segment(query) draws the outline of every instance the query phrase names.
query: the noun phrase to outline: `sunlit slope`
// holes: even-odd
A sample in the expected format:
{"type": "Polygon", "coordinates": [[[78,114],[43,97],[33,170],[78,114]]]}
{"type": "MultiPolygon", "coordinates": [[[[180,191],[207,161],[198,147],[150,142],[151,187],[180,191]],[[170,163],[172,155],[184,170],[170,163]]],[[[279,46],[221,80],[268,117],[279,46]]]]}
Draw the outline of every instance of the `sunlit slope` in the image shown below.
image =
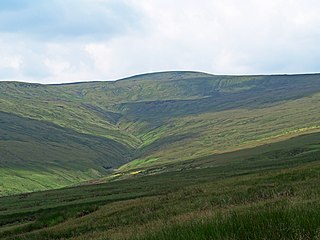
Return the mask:
{"type": "Polygon", "coordinates": [[[147,132],[140,134],[144,144],[139,150],[140,154],[139,158],[122,167],[123,170],[127,169],[153,166],[157,164],[169,163],[173,161],[178,161],[195,158],[201,156],[205,156],[209,154],[226,152],[238,149],[261,145],[261,144],[270,142],[279,141],[279,139],[288,138],[308,132],[320,131],[320,94],[316,94],[311,96],[283,102],[283,103],[261,108],[241,108],[229,110],[190,115],[166,120],[162,124],[147,132]]]}

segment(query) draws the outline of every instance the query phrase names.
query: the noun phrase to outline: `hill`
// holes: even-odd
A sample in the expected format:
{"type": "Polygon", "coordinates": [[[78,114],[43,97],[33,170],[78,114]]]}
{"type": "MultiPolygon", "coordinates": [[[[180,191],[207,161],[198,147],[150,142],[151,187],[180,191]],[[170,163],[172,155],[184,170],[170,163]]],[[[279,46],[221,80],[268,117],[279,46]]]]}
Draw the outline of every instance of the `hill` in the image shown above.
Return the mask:
{"type": "Polygon", "coordinates": [[[318,132],[320,127],[320,74],[255,76],[220,76],[194,72],[165,72],[140,75],[112,82],[92,82],[56,85],[47,85],[13,82],[0,82],[0,123],[1,127],[0,144],[0,195],[62,187],[105,176],[111,179],[139,174],[143,175],[156,172],[163,172],[175,170],[190,162],[196,162],[207,157],[250,148],[284,140],[307,133],[318,132]]]}

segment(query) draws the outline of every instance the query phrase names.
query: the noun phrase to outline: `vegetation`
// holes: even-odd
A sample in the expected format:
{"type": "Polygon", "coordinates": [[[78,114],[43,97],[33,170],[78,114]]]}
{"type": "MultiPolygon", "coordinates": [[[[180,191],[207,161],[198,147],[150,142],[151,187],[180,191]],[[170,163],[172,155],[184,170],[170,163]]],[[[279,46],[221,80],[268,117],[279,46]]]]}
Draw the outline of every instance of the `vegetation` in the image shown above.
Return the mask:
{"type": "Polygon", "coordinates": [[[11,196],[0,198],[0,239],[7,239],[203,239],[319,239],[320,219],[320,191],[318,186],[320,182],[320,133],[313,133],[270,144],[266,144],[258,147],[205,157],[192,161],[172,164],[171,170],[154,175],[135,175],[131,178],[105,183],[11,196]]]}
{"type": "Polygon", "coordinates": [[[12,82],[0,82],[0,195],[59,188],[106,176],[108,180],[173,170],[178,166],[217,154],[226,153],[279,141],[303,134],[319,131],[320,121],[319,115],[320,101],[320,74],[300,75],[260,76],[218,76],[195,72],[166,72],[141,75],[113,82],[95,82],[55,85],[47,85],[12,82]]]}

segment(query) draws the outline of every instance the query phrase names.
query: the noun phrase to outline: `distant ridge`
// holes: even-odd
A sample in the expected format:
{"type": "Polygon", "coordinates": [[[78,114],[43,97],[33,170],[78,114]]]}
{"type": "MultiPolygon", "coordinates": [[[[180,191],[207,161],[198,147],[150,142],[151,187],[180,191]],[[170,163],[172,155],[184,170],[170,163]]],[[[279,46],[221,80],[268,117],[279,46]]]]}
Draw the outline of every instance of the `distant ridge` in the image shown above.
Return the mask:
{"type": "Polygon", "coordinates": [[[134,75],[122,78],[110,80],[89,80],[72,82],[62,83],[51,83],[47,84],[41,83],[32,83],[25,81],[0,81],[1,84],[6,82],[11,83],[23,83],[37,85],[49,85],[53,86],[62,85],[85,84],[91,83],[110,82],[114,82],[132,80],[143,80],[147,79],[151,80],[152,79],[157,80],[158,79],[165,80],[163,79],[170,80],[180,80],[192,78],[218,77],[251,77],[274,76],[303,76],[316,75],[320,75],[320,73],[287,73],[265,74],[214,74],[198,71],[179,71],[164,71],[144,73],[134,75]]]}

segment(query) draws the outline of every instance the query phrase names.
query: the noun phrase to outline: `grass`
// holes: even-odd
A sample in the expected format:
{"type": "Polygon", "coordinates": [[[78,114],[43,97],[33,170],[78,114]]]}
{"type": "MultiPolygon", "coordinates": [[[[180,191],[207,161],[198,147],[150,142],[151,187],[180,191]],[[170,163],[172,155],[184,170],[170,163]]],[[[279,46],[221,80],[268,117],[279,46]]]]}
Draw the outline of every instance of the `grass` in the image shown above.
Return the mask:
{"type": "Polygon", "coordinates": [[[320,228],[319,205],[313,206],[302,206],[289,208],[282,206],[285,203],[261,208],[254,207],[250,208],[245,211],[233,211],[222,216],[220,215],[207,219],[190,223],[168,227],[158,232],[150,234],[139,239],[151,240],[164,239],[251,239],[320,239],[320,228]]]}
{"type": "Polygon", "coordinates": [[[175,170],[145,176],[137,174],[132,178],[95,185],[88,185],[0,198],[0,239],[174,239],[318,239],[320,226],[320,191],[318,187],[320,179],[320,149],[319,134],[311,134],[280,142],[235,152],[224,155],[214,155],[205,159],[198,159],[200,169],[180,169],[181,165],[177,165],[175,170]],[[224,160],[218,161],[219,156],[224,160]]]}

